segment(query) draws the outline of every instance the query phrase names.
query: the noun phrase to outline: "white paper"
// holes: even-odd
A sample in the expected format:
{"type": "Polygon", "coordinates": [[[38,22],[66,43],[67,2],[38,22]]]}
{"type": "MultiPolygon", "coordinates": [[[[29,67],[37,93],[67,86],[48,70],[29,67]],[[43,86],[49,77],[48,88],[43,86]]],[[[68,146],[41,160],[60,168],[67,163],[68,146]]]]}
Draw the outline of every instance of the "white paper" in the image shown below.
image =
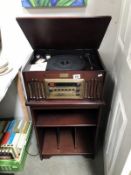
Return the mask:
{"type": "Polygon", "coordinates": [[[30,67],[30,71],[45,71],[46,70],[47,62],[43,62],[45,63],[37,64],[32,64],[30,67]]]}

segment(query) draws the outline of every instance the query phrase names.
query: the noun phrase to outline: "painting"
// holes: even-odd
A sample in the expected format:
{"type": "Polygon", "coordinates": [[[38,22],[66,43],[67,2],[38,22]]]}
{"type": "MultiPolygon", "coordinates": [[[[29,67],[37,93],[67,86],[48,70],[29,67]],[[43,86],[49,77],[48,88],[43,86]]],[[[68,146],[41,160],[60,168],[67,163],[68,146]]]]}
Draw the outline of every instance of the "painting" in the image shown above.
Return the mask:
{"type": "Polygon", "coordinates": [[[86,6],[88,0],[22,0],[22,6],[25,8],[35,8],[40,7],[38,8],[47,7],[81,7],[86,6]]]}

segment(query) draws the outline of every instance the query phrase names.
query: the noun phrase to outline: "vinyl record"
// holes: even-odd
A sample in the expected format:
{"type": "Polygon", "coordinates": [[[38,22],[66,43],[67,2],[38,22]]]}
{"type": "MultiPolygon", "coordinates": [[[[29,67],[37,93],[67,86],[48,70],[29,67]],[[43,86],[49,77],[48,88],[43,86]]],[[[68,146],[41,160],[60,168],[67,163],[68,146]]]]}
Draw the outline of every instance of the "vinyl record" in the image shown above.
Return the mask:
{"type": "Polygon", "coordinates": [[[54,56],[49,60],[48,61],[47,66],[47,70],[84,70],[86,65],[86,62],[82,56],[76,55],[56,55],[58,56],[54,56]]]}

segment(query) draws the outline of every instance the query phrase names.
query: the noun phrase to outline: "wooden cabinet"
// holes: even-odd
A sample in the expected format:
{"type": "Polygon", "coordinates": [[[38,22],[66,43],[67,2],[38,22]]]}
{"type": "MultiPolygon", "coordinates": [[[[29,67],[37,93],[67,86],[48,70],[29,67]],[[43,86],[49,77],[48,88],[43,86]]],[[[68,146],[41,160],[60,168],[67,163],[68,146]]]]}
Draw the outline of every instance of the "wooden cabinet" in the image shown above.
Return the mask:
{"type": "Polygon", "coordinates": [[[104,102],[97,101],[91,102],[84,100],[61,100],[61,104],[59,106],[60,100],[46,100],[46,101],[34,103],[32,102],[27,102],[30,107],[32,115],[33,123],[36,134],[39,151],[41,159],[45,158],[49,158],[50,156],[57,155],[84,155],[88,157],[94,157],[97,147],[97,143],[99,128],[100,114],[100,110],[104,102]],[[69,106],[70,102],[72,105],[69,106]]]}
{"type": "Polygon", "coordinates": [[[103,64],[101,61],[101,57],[98,51],[100,45],[105,34],[111,18],[110,16],[102,16],[104,17],[78,18],[35,18],[17,18],[17,21],[34,50],[28,62],[23,70],[23,75],[27,97],[27,105],[30,106],[34,126],[36,133],[39,150],[41,159],[45,157],[49,157],[53,155],[85,155],[91,157],[95,155],[97,144],[99,130],[100,114],[100,108],[104,105],[103,98],[103,91],[106,72],[103,64]],[[34,65],[37,63],[39,58],[44,59],[47,63],[46,69],[43,67],[33,69],[34,65]],[[78,79],[82,82],[76,83],[73,86],[69,84],[71,78],[71,83],[78,79]],[[52,63],[48,60],[55,60],[57,56],[57,61],[52,63]],[[82,66],[78,67],[81,62],[82,66]],[[56,94],[51,96],[48,94],[56,94]],[[63,85],[63,82],[68,83],[63,85]],[[63,62],[62,59],[67,61],[63,62]],[[54,79],[56,83],[51,79],[54,79]],[[61,59],[59,61],[60,55],[61,59]],[[75,62],[74,60],[75,55],[75,62]],[[73,99],[75,100],[68,100],[73,99]]]}

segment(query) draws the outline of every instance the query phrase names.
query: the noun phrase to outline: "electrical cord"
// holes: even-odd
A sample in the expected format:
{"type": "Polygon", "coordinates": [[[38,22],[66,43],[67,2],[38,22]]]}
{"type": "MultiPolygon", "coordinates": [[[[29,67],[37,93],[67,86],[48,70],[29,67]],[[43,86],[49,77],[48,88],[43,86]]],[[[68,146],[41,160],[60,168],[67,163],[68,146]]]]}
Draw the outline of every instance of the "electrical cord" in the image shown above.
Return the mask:
{"type": "Polygon", "coordinates": [[[27,150],[25,150],[27,154],[33,157],[40,155],[38,154],[40,153],[34,154],[29,153],[27,150]]]}
{"type": "MultiPolygon", "coordinates": [[[[28,151],[27,149],[28,147],[28,150],[31,145],[31,141],[30,140],[29,144],[25,150],[27,154],[33,157],[40,155],[38,154],[40,153],[33,154],[28,151]]],[[[31,130],[31,138],[33,133],[31,130]]]]}

